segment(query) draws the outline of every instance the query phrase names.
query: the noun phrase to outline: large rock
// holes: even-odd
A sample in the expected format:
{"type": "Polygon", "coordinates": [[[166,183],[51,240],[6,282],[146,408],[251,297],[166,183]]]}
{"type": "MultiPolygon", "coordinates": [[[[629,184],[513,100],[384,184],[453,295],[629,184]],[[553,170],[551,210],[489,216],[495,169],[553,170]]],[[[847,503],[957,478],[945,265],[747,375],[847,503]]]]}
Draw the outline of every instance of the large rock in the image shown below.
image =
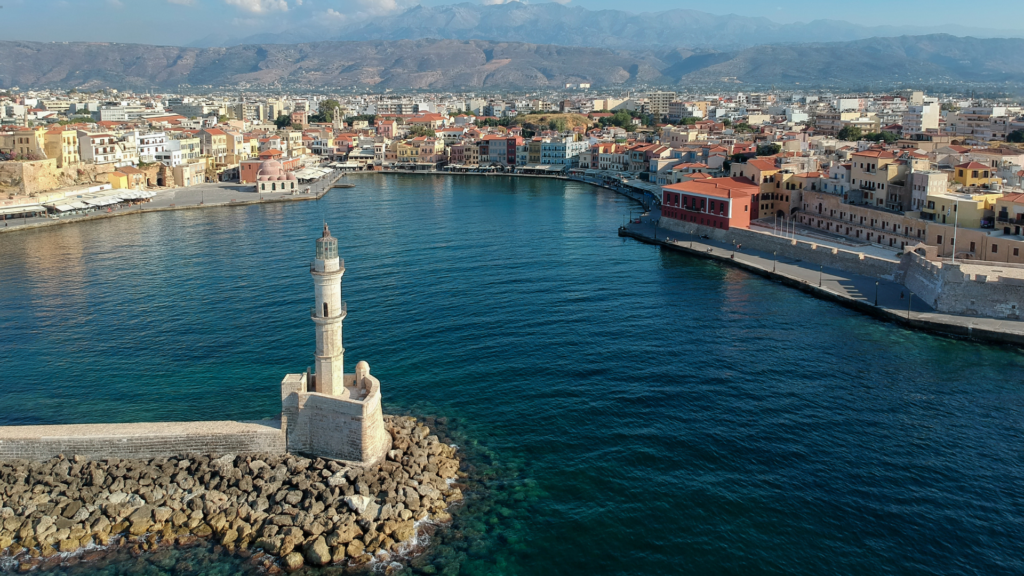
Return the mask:
{"type": "Polygon", "coordinates": [[[350,509],[361,515],[366,511],[368,506],[373,502],[373,498],[363,495],[353,495],[345,498],[346,503],[350,509]]]}
{"type": "Polygon", "coordinates": [[[287,571],[292,572],[302,568],[304,561],[302,554],[292,551],[284,557],[282,562],[284,567],[287,571]]]}
{"type": "Polygon", "coordinates": [[[324,537],[320,536],[306,549],[305,559],[308,563],[315,566],[322,566],[332,562],[332,553],[327,545],[324,537]]]}
{"type": "Polygon", "coordinates": [[[415,524],[412,520],[402,522],[398,523],[391,535],[394,540],[401,542],[406,542],[412,540],[416,533],[415,524]]]}

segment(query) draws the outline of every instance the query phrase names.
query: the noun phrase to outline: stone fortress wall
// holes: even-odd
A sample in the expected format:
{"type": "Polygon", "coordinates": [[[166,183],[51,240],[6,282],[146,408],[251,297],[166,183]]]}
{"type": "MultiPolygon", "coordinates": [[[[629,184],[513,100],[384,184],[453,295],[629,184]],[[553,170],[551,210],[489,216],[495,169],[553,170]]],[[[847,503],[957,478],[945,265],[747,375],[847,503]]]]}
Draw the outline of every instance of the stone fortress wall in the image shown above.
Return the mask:
{"type": "Polygon", "coordinates": [[[75,455],[92,460],[111,458],[143,459],[193,453],[205,454],[250,453],[284,454],[286,450],[284,434],[279,420],[248,422],[221,421],[27,426],[0,427],[0,461],[19,459],[42,461],[62,455],[69,457],[75,455]]]}
{"type": "Polygon", "coordinates": [[[899,261],[885,259],[801,240],[780,237],[768,233],[739,228],[725,230],[667,218],[662,218],[659,223],[660,227],[675,232],[674,239],[686,241],[692,229],[695,235],[707,235],[714,240],[725,243],[735,242],[747,248],[769,253],[776,252],[780,258],[787,258],[838,269],[866,276],[889,280],[894,278],[899,261]]]}
{"type": "Polygon", "coordinates": [[[984,316],[1017,320],[1021,318],[1021,309],[1024,304],[1024,267],[1013,264],[980,263],[973,261],[952,263],[930,260],[928,256],[934,257],[935,248],[921,245],[904,255],[897,272],[896,281],[902,283],[937,310],[945,313],[984,316]]]}
{"type": "Polygon", "coordinates": [[[356,374],[345,374],[343,397],[308,391],[306,374],[289,374],[282,382],[282,420],[287,439],[288,452],[304,454],[315,454],[321,457],[350,462],[373,462],[383,459],[391,447],[391,437],[384,428],[379,380],[369,374],[369,366],[363,361],[356,366],[356,374]]]}

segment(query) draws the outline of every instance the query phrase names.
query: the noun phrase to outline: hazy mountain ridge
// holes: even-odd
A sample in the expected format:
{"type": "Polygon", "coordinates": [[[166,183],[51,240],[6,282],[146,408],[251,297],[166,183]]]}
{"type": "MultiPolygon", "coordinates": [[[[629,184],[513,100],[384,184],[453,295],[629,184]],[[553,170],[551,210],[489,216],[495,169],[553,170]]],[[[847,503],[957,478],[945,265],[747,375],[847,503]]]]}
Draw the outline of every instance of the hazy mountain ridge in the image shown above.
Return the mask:
{"type": "Polygon", "coordinates": [[[400,13],[351,24],[325,22],[319,25],[297,27],[280,33],[263,33],[242,38],[206,37],[193,46],[225,46],[257,43],[297,43],[328,40],[351,41],[415,39],[429,38],[464,40],[478,39],[494,41],[631,49],[686,47],[707,50],[734,50],[764,44],[850,41],[868,38],[945,33],[983,37],[1021,37],[1024,33],[1018,30],[984,30],[952,25],[927,27],[890,26],[864,26],[837,20],[819,20],[803,23],[783,24],[765,18],[736,15],[718,15],[695,10],[681,9],[637,14],[619,10],[589,10],[583,7],[553,3],[535,4],[509,3],[494,5],[465,3],[436,6],[416,6],[400,13]]]}
{"type": "Polygon", "coordinates": [[[96,43],[43,43],[0,41],[0,87],[40,88],[44,87],[173,89],[181,85],[227,87],[249,84],[322,88],[351,87],[404,89],[549,88],[587,81],[596,87],[638,83],[657,85],[704,84],[734,78],[743,83],[811,86],[887,82],[915,83],[946,79],[1024,84],[1024,39],[982,39],[935,35],[873,39],[850,42],[764,46],[731,52],[697,51],[678,49],[632,51],[505,42],[442,40],[417,40],[244,45],[224,48],[192,48],[96,43]]]}

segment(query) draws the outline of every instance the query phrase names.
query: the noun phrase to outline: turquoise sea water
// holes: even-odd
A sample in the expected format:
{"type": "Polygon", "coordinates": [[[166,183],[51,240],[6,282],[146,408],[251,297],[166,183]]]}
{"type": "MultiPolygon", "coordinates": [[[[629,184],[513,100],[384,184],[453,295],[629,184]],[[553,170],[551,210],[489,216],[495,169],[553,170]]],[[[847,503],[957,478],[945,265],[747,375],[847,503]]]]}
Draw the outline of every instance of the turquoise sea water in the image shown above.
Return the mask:
{"type": "MultiPolygon", "coordinates": [[[[322,222],[329,222],[346,262],[346,366],[365,359],[382,382],[385,411],[450,417],[451,435],[466,448],[481,483],[452,528],[435,536],[435,548],[408,568],[415,573],[484,574],[791,574],[1024,574],[1024,357],[1016,350],[957,341],[899,329],[751,275],[616,237],[630,201],[588,185],[533,179],[379,176],[353,178],[357,188],[335,190],[317,202],[159,213],[0,235],[0,424],[262,418],[279,412],[278,385],[284,373],[303,371],[313,360],[312,282],[307,269],[322,222]]],[[[194,573],[235,570],[234,559],[207,555],[194,573]]],[[[127,560],[103,570],[130,574],[159,567],[127,560]]]]}

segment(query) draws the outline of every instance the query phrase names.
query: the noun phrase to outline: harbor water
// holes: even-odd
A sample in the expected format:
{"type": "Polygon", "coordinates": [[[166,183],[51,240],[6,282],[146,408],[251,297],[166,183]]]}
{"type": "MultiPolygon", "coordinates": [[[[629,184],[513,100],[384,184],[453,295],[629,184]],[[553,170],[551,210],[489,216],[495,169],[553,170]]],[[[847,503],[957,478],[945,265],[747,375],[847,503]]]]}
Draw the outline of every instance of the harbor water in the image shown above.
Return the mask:
{"type": "MultiPolygon", "coordinates": [[[[347,268],[344,285],[346,368],[365,359],[381,382],[385,412],[447,418],[448,433],[472,465],[473,491],[451,527],[436,532],[430,552],[407,563],[407,573],[524,575],[1024,573],[1024,357],[1018,350],[971,343],[904,330],[741,271],[617,237],[616,230],[634,203],[609,191],[576,182],[506,177],[375,175],[350,178],[355,188],[333,190],[318,201],[142,214],[0,235],[0,425],[265,418],[280,412],[279,380],[313,364],[312,282],[307,268],[324,221],[329,224],[347,268]]],[[[59,569],[71,573],[233,573],[247,569],[243,560],[205,549],[184,551],[170,562],[132,557],[59,569]]]]}

